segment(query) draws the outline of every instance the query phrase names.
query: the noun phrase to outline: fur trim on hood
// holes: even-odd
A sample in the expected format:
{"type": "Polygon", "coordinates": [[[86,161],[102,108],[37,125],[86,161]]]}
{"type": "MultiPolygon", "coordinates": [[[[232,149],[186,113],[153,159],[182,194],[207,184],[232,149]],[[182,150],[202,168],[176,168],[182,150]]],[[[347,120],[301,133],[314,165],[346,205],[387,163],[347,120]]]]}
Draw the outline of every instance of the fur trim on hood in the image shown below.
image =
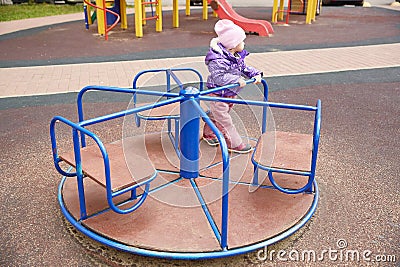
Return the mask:
{"type": "Polygon", "coordinates": [[[217,38],[213,38],[210,42],[210,48],[216,52],[220,54],[223,54],[223,50],[221,48],[218,44],[219,43],[219,39],[217,38]]]}

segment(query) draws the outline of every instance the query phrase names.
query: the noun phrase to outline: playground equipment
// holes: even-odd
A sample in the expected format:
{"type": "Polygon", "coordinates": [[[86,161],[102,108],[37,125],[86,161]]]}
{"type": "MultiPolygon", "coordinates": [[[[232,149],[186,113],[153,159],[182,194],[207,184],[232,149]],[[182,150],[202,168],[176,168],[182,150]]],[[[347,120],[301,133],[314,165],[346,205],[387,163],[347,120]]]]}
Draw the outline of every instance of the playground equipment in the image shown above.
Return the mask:
{"type": "MultiPolygon", "coordinates": [[[[97,18],[98,33],[105,36],[106,41],[108,38],[108,33],[119,23],[121,23],[121,28],[126,30],[128,26],[126,10],[126,2],[123,0],[97,0],[95,4],[87,0],[84,0],[84,6],[85,24],[87,29],[97,18]],[[96,8],[93,13],[90,8],[96,8]]],[[[203,0],[203,7],[202,11],[204,20],[208,20],[208,4],[212,7],[214,14],[222,19],[229,19],[231,20],[248,32],[258,33],[261,36],[268,36],[274,33],[272,26],[267,20],[258,20],[246,18],[236,13],[230,4],[225,0],[203,0]]],[[[272,15],[272,22],[276,23],[283,20],[284,14],[286,14],[286,24],[289,24],[289,15],[294,13],[301,14],[306,14],[306,23],[309,24],[316,19],[314,15],[319,14],[319,9],[321,4],[321,0],[288,0],[287,9],[284,8],[285,0],[280,0],[278,8],[278,0],[274,0],[272,15]]],[[[143,37],[143,25],[146,25],[148,20],[156,20],[156,32],[160,32],[163,30],[162,9],[162,0],[147,1],[145,0],[135,0],[134,4],[135,28],[135,33],[136,37],[143,37]],[[146,8],[149,5],[151,9],[151,16],[146,16],[146,8]],[[154,13],[153,6],[156,8],[154,13]]],[[[179,28],[179,11],[178,0],[173,0],[172,7],[172,24],[174,28],[179,28]]],[[[186,16],[190,16],[190,0],[186,0],[186,5],[185,12],[186,16]]]]}
{"type": "MultiPolygon", "coordinates": [[[[319,99],[316,106],[309,106],[268,102],[268,84],[263,80],[263,100],[245,100],[207,96],[212,93],[238,86],[234,84],[212,89],[205,90],[203,78],[199,72],[190,68],[144,70],[135,76],[132,88],[89,86],[82,89],[78,95],[78,122],[75,123],[60,116],[54,117],[50,124],[50,134],[55,168],[63,177],[59,185],[58,200],[63,214],[71,224],[84,234],[99,242],[117,249],[141,255],[175,259],[202,259],[222,257],[249,252],[269,245],[289,236],[304,226],[316,210],[319,194],[315,174],[320,128],[321,105],[319,99]],[[246,137],[250,140],[258,140],[253,155],[229,153],[223,136],[209,118],[202,102],[220,101],[259,108],[261,115],[260,137],[246,137]],[[142,129],[142,120],[166,122],[168,126],[168,131],[149,131],[145,129],[141,135],[124,134],[123,139],[105,145],[94,131],[87,129],[103,123],[110,123],[119,118],[132,119],[142,129]],[[83,95],[90,91],[127,94],[132,95],[133,106],[121,111],[92,118],[85,118],[83,107],[83,95]],[[271,130],[269,123],[272,115],[270,109],[314,113],[313,133],[307,137],[289,132],[284,133],[271,130]],[[149,73],[160,73],[166,75],[166,85],[156,90],[138,88],[138,79],[149,73]],[[59,136],[55,126],[71,128],[73,149],[65,153],[58,153],[59,136]],[[219,141],[219,147],[212,147],[199,140],[201,119],[211,127],[219,141]],[[256,175],[260,169],[278,173],[269,184],[257,178],[249,167],[254,163],[256,175]],[[309,154],[312,150],[311,171],[304,171],[296,155],[305,156],[303,149],[309,154]],[[182,75],[189,72],[198,78],[194,87],[181,82],[182,75]],[[157,97],[157,101],[146,104],[138,105],[138,96],[157,97]],[[285,167],[280,166],[282,156],[281,152],[286,150],[285,167]],[[65,171],[59,164],[63,161],[72,166],[65,171]],[[297,145],[297,141],[312,141],[307,145],[297,145]],[[295,144],[294,149],[285,145],[286,140],[295,144]],[[275,143],[278,161],[274,161],[275,143]],[[171,126],[174,121],[178,123],[173,131],[171,126]],[[308,176],[307,182],[302,179],[302,175],[308,176]],[[172,90],[173,81],[178,91],[172,90]],[[86,141],[87,136],[92,140],[91,144],[86,141]],[[178,103],[180,112],[175,112],[178,103]]],[[[245,82],[253,84],[254,78],[245,82]]]]}
{"type": "Polygon", "coordinates": [[[135,29],[136,37],[143,37],[143,25],[145,25],[147,20],[156,20],[156,32],[161,32],[162,30],[162,4],[161,0],[150,1],[136,0],[135,1],[135,29]],[[155,5],[156,9],[155,16],[153,13],[151,17],[146,17],[146,13],[145,9],[146,5],[155,5]]]}
{"type": "MultiPolygon", "coordinates": [[[[121,28],[126,30],[128,26],[127,22],[126,1],[124,0],[109,1],[103,0],[98,0],[95,5],[86,0],[84,0],[84,11],[86,28],[89,29],[89,25],[93,24],[94,20],[97,19],[98,33],[105,36],[105,39],[108,40],[108,32],[112,30],[121,21],[121,28]],[[91,7],[95,8],[95,12],[91,12],[91,7]]],[[[136,37],[143,37],[143,25],[146,25],[147,20],[156,20],[156,32],[162,32],[162,4],[161,0],[150,1],[140,0],[135,0],[135,27],[136,37]],[[146,6],[150,6],[152,15],[148,17],[146,14],[146,6]],[[155,15],[153,9],[153,4],[155,7],[155,15]]]]}
{"type": "MultiPolygon", "coordinates": [[[[122,29],[127,29],[128,25],[127,21],[126,4],[125,0],[97,0],[95,4],[87,0],[84,0],[84,5],[85,25],[87,29],[97,19],[98,34],[105,36],[105,39],[108,40],[108,33],[120,22],[122,29]],[[96,9],[92,12],[91,8],[96,9]]],[[[256,32],[261,36],[267,36],[274,32],[269,22],[262,20],[253,20],[245,18],[237,14],[225,0],[214,1],[208,0],[203,0],[203,8],[202,12],[204,21],[208,19],[208,4],[211,3],[215,13],[221,18],[231,19],[245,30],[251,32],[256,32]]],[[[134,5],[135,27],[135,33],[136,37],[143,37],[143,25],[146,25],[148,20],[156,20],[156,32],[160,32],[163,30],[162,9],[162,0],[147,1],[145,0],[135,0],[134,5]],[[146,8],[148,5],[151,9],[151,16],[146,16],[146,8]],[[154,13],[153,6],[156,8],[154,13]]],[[[174,28],[179,28],[179,11],[178,0],[173,0],[172,7],[172,24],[174,28]]],[[[186,0],[186,5],[185,12],[186,16],[190,16],[190,0],[186,0]]]]}
{"type": "Polygon", "coordinates": [[[108,33],[121,21],[121,29],[127,29],[126,4],[125,0],[118,0],[110,2],[106,2],[106,0],[100,0],[96,1],[96,4],[92,4],[90,1],[84,0],[84,7],[85,23],[86,29],[89,29],[89,25],[93,23],[95,19],[97,19],[98,31],[99,35],[104,35],[106,40],[108,40],[108,33]],[[91,12],[91,7],[95,8],[95,12],[91,12]]]}
{"type": "Polygon", "coordinates": [[[259,20],[249,19],[239,15],[234,10],[231,5],[224,0],[217,0],[219,1],[212,0],[207,1],[211,6],[214,11],[215,11],[219,18],[232,20],[233,22],[248,32],[253,32],[257,33],[261,36],[268,36],[274,33],[274,31],[271,25],[268,21],[264,20],[259,20]]]}
{"type": "MultiPolygon", "coordinates": [[[[127,21],[126,4],[125,0],[108,1],[106,0],[97,0],[95,5],[88,0],[84,0],[84,5],[85,25],[87,29],[97,18],[98,33],[105,36],[105,39],[108,40],[108,33],[121,21],[121,29],[127,29],[128,26],[127,21]],[[91,8],[96,10],[92,12],[91,8]]],[[[135,33],[136,37],[143,37],[143,25],[146,25],[148,20],[156,20],[156,32],[162,32],[163,27],[162,12],[162,0],[149,1],[143,0],[135,0],[134,4],[135,26],[135,33]],[[146,7],[151,7],[151,16],[146,16],[146,7]],[[155,11],[154,13],[153,7],[155,7],[155,11]]],[[[179,28],[179,11],[178,0],[173,0],[173,28],[179,28]]],[[[186,15],[190,16],[190,0],[186,0],[186,15]]],[[[207,12],[207,5],[205,5],[203,12],[207,12]]]]}
{"type": "Polygon", "coordinates": [[[285,0],[280,0],[278,8],[278,0],[274,0],[273,4],[272,15],[272,23],[280,23],[281,20],[282,22],[285,14],[286,14],[285,24],[289,24],[289,20],[290,14],[301,14],[306,15],[306,24],[311,24],[311,22],[315,20],[316,15],[320,13],[321,0],[288,0],[286,10],[285,7],[285,0]]]}
{"type": "Polygon", "coordinates": [[[296,194],[304,192],[312,193],[312,185],[315,178],[316,164],[318,151],[321,116],[321,101],[318,99],[316,107],[303,107],[303,110],[311,111],[315,111],[313,135],[300,133],[277,131],[270,133],[264,132],[258,142],[252,157],[252,161],[254,166],[254,177],[253,184],[259,184],[259,169],[264,170],[268,172],[268,177],[272,185],[281,192],[289,194],[296,194]],[[308,177],[308,181],[302,188],[294,189],[285,188],[279,185],[274,178],[273,173],[304,176],[308,177]],[[271,152],[268,142],[272,137],[275,141],[274,159],[270,158],[271,152]]]}

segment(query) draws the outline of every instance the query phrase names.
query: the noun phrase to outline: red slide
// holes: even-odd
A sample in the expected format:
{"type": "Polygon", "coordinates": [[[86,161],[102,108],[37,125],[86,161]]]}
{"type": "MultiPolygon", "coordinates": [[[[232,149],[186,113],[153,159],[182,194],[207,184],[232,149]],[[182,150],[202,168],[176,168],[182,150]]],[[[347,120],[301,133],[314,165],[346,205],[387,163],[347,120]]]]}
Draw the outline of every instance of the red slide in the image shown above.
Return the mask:
{"type": "Polygon", "coordinates": [[[257,20],[246,18],[236,13],[233,9],[231,5],[224,0],[208,0],[208,2],[211,6],[214,11],[218,14],[219,18],[224,19],[228,19],[232,21],[243,29],[248,32],[255,32],[259,34],[259,36],[268,36],[274,32],[272,25],[268,21],[264,20],[257,20]]]}

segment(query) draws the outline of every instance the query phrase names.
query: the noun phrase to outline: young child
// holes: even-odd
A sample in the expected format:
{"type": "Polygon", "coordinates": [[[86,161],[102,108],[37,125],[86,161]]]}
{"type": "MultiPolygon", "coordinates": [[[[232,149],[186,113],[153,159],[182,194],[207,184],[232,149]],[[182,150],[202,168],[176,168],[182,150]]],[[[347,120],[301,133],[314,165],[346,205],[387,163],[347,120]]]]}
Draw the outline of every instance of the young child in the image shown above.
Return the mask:
{"type": "MultiPolygon", "coordinates": [[[[249,54],[244,48],[244,40],[246,37],[244,30],[231,21],[223,18],[216,23],[214,29],[218,37],[211,40],[210,47],[205,59],[205,63],[208,67],[210,74],[207,80],[207,88],[214,88],[230,84],[238,83],[241,85],[231,89],[220,91],[214,94],[209,95],[228,98],[235,98],[245,84],[245,78],[255,78],[255,83],[261,83],[262,72],[250,66],[246,66],[244,59],[249,54]]],[[[210,118],[224,136],[228,146],[228,150],[237,153],[248,153],[253,149],[250,144],[243,143],[242,139],[238,133],[229,113],[232,108],[233,104],[216,101],[210,102],[210,118]]],[[[203,138],[210,146],[218,146],[218,140],[209,126],[206,123],[203,130],[203,138]]]]}

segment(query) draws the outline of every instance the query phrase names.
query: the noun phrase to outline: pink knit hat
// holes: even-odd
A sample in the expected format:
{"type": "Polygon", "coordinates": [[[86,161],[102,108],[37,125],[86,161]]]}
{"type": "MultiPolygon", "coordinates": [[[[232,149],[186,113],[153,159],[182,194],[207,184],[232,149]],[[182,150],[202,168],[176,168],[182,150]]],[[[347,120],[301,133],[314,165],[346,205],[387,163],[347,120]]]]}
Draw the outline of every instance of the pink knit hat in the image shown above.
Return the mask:
{"type": "Polygon", "coordinates": [[[215,25],[214,29],[218,36],[219,41],[225,48],[230,49],[235,47],[241,43],[246,37],[244,30],[242,28],[235,24],[230,20],[226,19],[223,19],[218,21],[215,25]]]}

